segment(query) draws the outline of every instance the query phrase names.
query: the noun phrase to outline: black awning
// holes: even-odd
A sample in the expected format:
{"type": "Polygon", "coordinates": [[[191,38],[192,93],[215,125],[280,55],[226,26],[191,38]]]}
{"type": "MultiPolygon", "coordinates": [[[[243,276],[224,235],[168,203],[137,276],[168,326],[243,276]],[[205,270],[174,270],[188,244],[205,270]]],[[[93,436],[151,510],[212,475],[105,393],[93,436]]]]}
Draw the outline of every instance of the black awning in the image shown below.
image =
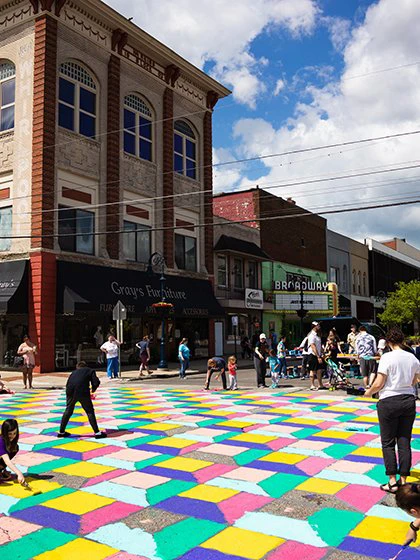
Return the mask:
{"type": "Polygon", "coordinates": [[[28,312],[28,295],[27,260],[19,260],[17,261],[10,261],[0,262],[0,314],[13,313],[19,314],[28,312]]]}
{"type": "Polygon", "coordinates": [[[224,252],[230,252],[239,253],[252,256],[262,260],[271,260],[271,258],[259,247],[255,243],[242,240],[242,239],[224,235],[221,235],[214,248],[215,251],[224,252]]]}
{"type": "MultiPolygon", "coordinates": [[[[101,312],[112,313],[113,308],[120,299],[126,307],[129,314],[158,314],[152,304],[160,301],[160,275],[156,274],[150,276],[145,272],[59,261],[57,265],[57,314],[72,314],[78,311],[101,312]]],[[[221,317],[225,314],[223,309],[215,297],[211,283],[205,280],[166,275],[165,292],[166,301],[174,305],[174,314],[179,317],[221,317]]]]}

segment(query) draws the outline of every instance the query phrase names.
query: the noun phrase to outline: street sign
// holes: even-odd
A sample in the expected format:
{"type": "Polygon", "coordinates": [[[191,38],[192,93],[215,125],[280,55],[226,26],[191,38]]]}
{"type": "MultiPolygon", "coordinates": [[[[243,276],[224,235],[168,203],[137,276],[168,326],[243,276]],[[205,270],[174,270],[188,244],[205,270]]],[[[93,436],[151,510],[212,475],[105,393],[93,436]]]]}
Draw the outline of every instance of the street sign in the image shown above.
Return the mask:
{"type": "Polygon", "coordinates": [[[123,303],[119,300],[113,309],[113,320],[116,321],[122,321],[127,319],[127,310],[123,303]]]}

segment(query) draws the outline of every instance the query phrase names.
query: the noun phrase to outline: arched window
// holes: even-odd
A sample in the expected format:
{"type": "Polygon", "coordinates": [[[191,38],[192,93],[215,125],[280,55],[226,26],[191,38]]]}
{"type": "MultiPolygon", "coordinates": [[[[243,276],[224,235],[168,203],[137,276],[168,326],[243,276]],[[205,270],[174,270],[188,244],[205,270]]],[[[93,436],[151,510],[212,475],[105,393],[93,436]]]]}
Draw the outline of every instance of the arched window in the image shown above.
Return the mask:
{"type": "Polygon", "coordinates": [[[0,64],[0,131],[6,131],[14,128],[15,106],[15,65],[9,61],[1,61],[0,64]]]}
{"type": "Polygon", "coordinates": [[[177,120],[174,124],[174,171],[184,175],[193,179],[197,179],[197,139],[191,127],[184,121],[177,120]]]}
{"type": "Polygon", "coordinates": [[[145,160],[152,161],[152,111],[146,102],[138,95],[130,94],[124,98],[124,151],[145,160]]]}
{"type": "Polygon", "coordinates": [[[95,138],[96,134],[96,130],[97,98],[96,93],[97,87],[91,75],[81,66],[73,62],[66,62],[60,65],[59,74],[59,126],[91,138],[95,138]]]}

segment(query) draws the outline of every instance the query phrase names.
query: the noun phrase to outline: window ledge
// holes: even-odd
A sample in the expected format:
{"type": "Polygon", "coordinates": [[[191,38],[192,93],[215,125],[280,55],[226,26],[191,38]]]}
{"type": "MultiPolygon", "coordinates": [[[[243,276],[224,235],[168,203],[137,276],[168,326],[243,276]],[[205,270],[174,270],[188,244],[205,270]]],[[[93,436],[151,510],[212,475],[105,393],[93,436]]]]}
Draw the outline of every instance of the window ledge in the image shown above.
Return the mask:
{"type": "Polygon", "coordinates": [[[200,180],[196,179],[193,179],[175,171],[173,172],[174,176],[174,180],[185,181],[190,184],[195,186],[196,187],[201,185],[200,180]]]}
{"type": "Polygon", "coordinates": [[[81,139],[82,140],[86,142],[86,143],[99,150],[100,146],[100,141],[83,135],[67,129],[63,127],[58,126],[58,130],[60,134],[74,140],[78,139],[77,140],[79,143],[81,139]]]}
{"type": "Polygon", "coordinates": [[[157,167],[156,163],[152,161],[146,160],[132,154],[122,151],[122,153],[123,159],[129,161],[127,162],[132,162],[138,165],[138,164],[142,164],[149,167],[152,170],[156,171],[157,167]]]}
{"type": "Polygon", "coordinates": [[[14,129],[8,129],[10,130],[0,131],[0,140],[3,140],[14,137],[14,129]]]}

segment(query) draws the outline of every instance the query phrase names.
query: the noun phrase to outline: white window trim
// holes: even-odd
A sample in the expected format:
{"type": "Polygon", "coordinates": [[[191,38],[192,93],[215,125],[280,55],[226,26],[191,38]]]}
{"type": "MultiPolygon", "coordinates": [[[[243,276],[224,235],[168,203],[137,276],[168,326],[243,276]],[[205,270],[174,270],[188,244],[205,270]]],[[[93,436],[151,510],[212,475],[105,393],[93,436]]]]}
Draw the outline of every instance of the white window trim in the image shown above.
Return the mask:
{"type": "MultiPolygon", "coordinates": [[[[122,127],[122,142],[123,152],[128,155],[139,159],[143,161],[147,161],[151,163],[155,162],[155,132],[154,128],[155,114],[154,110],[146,98],[142,95],[135,92],[126,94],[123,98],[121,119],[122,127]],[[144,159],[139,155],[140,150],[139,146],[140,142],[140,131],[139,118],[140,116],[146,119],[149,119],[151,124],[151,160],[144,159]],[[125,99],[130,95],[135,96],[142,100],[151,112],[151,116],[145,114],[127,105],[126,104],[125,99]],[[134,133],[125,129],[124,124],[124,109],[127,109],[135,113],[135,131],[134,133]],[[135,137],[135,154],[133,154],[124,150],[124,135],[126,132],[135,137]]],[[[147,141],[149,139],[143,138],[147,141]]]]}
{"type": "MultiPolygon", "coordinates": [[[[196,268],[196,272],[199,272],[201,269],[201,249],[200,244],[201,238],[198,232],[198,228],[190,229],[184,229],[180,227],[176,227],[174,231],[174,235],[177,234],[189,237],[192,237],[196,239],[196,261],[197,259],[196,268]]],[[[177,219],[196,225],[199,223],[199,215],[196,213],[190,212],[186,210],[179,210],[175,209],[174,216],[175,222],[175,226],[177,219]]],[[[174,258],[175,256],[175,245],[174,247],[174,258]]]]}
{"type": "Polygon", "coordinates": [[[174,135],[176,134],[182,137],[182,143],[183,153],[175,152],[175,144],[173,150],[173,158],[175,154],[182,157],[183,164],[183,168],[182,172],[173,170],[178,175],[180,175],[188,179],[199,182],[200,179],[199,174],[199,156],[198,158],[199,150],[199,142],[198,133],[190,123],[181,119],[175,119],[178,121],[185,122],[191,129],[194,135],[194,138],[183,133],[179,131],[174,128],[174,135]],[[196,153],[195,166],[196,176],[193,178],[187,175],[186,171],[187,167],[186,163],[188,159],[188,161],[193,161],[189,158],[187,158],[186,151],[186,140],[192,141],[195,145],[195,155],[196,153]]]}
{"type": "MultiPolygon", "coordinates": [[[[59,99],[59,90],[57,94],[57,110],[59,110],[59,105],[61,104],[74,110],[74,123],[73,121],[74,129],[70,131],[92,140],[96,140],[98,135],[99,111],[99,89],[98,84],[92,73],[82,65],[76,62],[74,63],[77,64],[87,72],[96,86],[96,89],[93,88],[83,83],[60,72],[60,66],[59,68],[58,77],[67,80],[75,85],[75,102],[74,107],[66,102],[59,99]],[[95,108],[96,114],[92,114],[80,109],[80,88],[81,86],[95,94],[95,108]],[[93,137],[86,136],[80,133],[80,121],[79,116],[82,113],[95,118],[95,133],[93,137]]],[[[70,130],[64,127],[59,127],[63,130],[70,130]]],[[[58,114],[57,116],[57,124],[58,122],[58,114]]]]}
{"type": "MultiPolygon", "coordinates": [[[[0,62],[5,63],[9,63],[14,66],[14,74],[5,78],[0,79],[0,115],[3,110],[12,107],[16,108],[16,68],[15,64],[11,61],[7,59],[4,59],[0,62]],[[15,101],[6,105],[2,105],[1,93],[2,89],[2,84],[13,79],[15,80],[15,101]]],[[[10,132],[14,130],[15,126],[14,127],[1,131],[0,130],[0,134],[10,132]]],[[[15,121],[16,113],[14,109],[14,126],[16,123],[15,121]]]]}
{"type": "Polygon", "coordinates": [[[223,288],[228,288],[229,286],[229,259],[227,255],[220,254],[216,254],[216,262],[217,282],[217,286],[223,288]],[[225,283],[220,285],[219,280],[219,268],[218,263],[219,263],[218,259],[221,258],[225,260],[225,283]]]}

